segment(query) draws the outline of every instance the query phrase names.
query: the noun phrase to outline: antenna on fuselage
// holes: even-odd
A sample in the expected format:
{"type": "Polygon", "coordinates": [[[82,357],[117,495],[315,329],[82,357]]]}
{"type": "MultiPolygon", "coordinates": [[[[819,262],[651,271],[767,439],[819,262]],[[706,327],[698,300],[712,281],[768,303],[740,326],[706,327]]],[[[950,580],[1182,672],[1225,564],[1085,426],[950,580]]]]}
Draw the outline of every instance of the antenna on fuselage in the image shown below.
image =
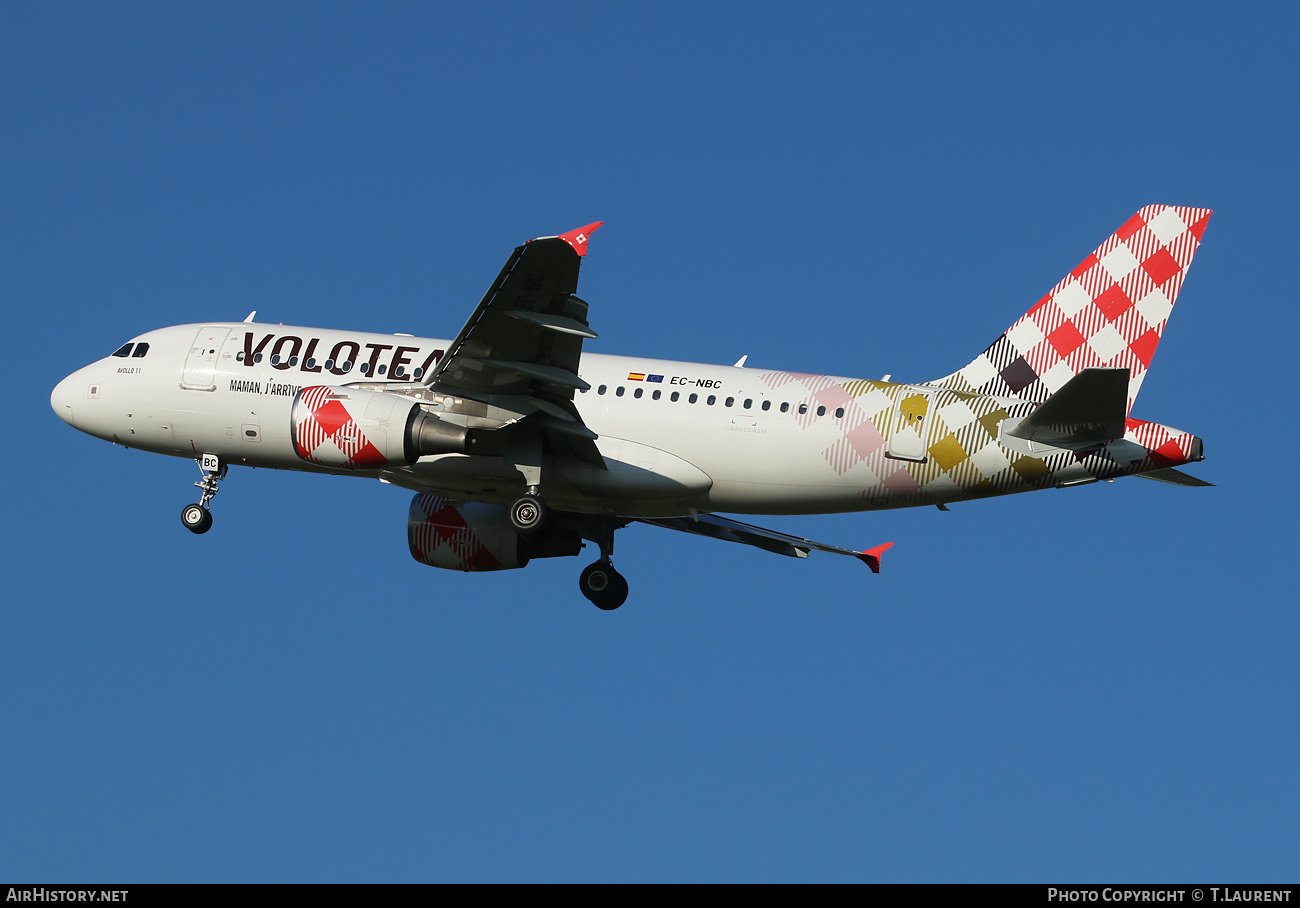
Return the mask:
{"type": "Polygon", "coordinates": [[[747,354],[744,354],[734,365],[734,367],[744,367],[745,363],[747,359],[747,354]]]}
{"type": "Polygon", "coordinates": [[[252,323],[257,313],[257,310],[253,310],[243,321],[245,323],[252,323]]]}

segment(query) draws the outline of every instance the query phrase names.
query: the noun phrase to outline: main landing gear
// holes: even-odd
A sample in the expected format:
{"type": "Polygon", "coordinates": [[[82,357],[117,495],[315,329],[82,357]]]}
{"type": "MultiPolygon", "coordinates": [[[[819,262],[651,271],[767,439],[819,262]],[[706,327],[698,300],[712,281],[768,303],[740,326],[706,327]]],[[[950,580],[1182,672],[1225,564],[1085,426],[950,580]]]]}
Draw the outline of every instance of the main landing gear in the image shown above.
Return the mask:
{"type": "Polygon", "coordinates": [[[579,581],[580,589],[585,597],[601,610],[616,610],[626,601],[630,589],[625,578],[614,569],[610,560],[602,559],[587,566],[582,572],[579,581]]]}
{"type": "Polygon", "coordinates": [[[181,517],[182,523],[187,529],[196,534],[206,533],[212,527],[213,519],[209,507],[209,503],[219,489],[217,483],[227,475],[227,465],[222,463],[216,455],[204,454],[198,462],[202,475],[202,480],[193,484],[202,491],[200,502],[186,505],[183,509],[181,517]]]}
{"type": "Polygon", "coordinates": [[[521,535],[531,535],[541,529],[546,523],[549,517],[549,509],[541,499],[537,487],[529,487],[528,492],[511,506],[509,512],[509,519],[514,529],[521,535]]]}
{"type": "Polygon", "coordinates": [[[601,551],[601,559],[583,569],[579,579],[579,586],[583,595],[601,610],[616,610],[626,601],[629,590],[627,580],[612,566],[612,559],[615,524],[611,518],[601,518],[591,538],[599,544],[601,551]]]}

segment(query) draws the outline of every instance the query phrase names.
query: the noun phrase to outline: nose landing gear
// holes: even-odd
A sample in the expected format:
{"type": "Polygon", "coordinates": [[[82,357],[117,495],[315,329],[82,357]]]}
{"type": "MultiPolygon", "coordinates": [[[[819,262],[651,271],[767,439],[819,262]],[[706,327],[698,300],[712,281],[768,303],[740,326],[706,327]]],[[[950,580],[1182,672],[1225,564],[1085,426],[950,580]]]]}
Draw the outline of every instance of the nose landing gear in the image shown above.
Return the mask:
{"type": "Polygon", "coordinates": [[[204,454],[198,463],[202,473],[202,480],[193,484],[201,490],[201,498],[198,503],[186,505],[182,511],[181,520],[184,527],[197,535],[205,533],[212,527],[213,519],[208,505],[219,489],[217,483],[226,476],[227,468],[215,454],[204,454]]]}
{"type": "Polygon", "coordinates": [[[188,504],[183,508],[181,518],[183,525],[192,532],[196,534],[206,533],[212,526],[213,519],[210,511],[198,504],[188,504]]]}

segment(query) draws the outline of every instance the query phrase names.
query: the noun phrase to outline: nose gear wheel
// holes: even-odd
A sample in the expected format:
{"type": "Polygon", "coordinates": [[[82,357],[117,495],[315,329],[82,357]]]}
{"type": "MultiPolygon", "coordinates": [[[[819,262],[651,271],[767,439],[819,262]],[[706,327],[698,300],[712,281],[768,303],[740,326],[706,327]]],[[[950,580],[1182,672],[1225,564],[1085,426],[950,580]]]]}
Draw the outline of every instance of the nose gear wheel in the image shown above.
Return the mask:
{"type": "Polygon", "coordinates": [[[225,477],[228,469],[226,464],[220,463],[216,456],[208,454],[198,461],[203,478],[193,484],[202,491],[199,503],[186,505],[182,511],[181,520],[185,528],[196,534],[206,533],[212,526],[213,518],[208,505],[219,489],[218,482],[225,477]]]}
{"type": "Polygon", "coordinates": [[[183,508],[181,518],[183,525],[192,532],[196,534],[206,533],[211,527],[213,519],[210,511],[197,504],[188,504],[183,508]]]}

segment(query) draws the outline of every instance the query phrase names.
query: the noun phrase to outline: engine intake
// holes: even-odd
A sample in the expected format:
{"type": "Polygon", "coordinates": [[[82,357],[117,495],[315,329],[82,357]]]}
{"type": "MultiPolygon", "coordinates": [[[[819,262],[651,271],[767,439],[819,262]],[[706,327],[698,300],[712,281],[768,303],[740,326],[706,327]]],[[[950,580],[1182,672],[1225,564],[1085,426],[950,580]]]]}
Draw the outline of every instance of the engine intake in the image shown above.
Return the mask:
{"type": "Polygon", "coordinates": [[[308,386],[296,394],[291,413],[291,436],[298,456],[309,463],[352,470],[375,470],[391,464],[410,465],[423,455],[467,452],[467,428],[450,424],[423,409],[417,402],[398,394],[328,386],[308,386]]]}

